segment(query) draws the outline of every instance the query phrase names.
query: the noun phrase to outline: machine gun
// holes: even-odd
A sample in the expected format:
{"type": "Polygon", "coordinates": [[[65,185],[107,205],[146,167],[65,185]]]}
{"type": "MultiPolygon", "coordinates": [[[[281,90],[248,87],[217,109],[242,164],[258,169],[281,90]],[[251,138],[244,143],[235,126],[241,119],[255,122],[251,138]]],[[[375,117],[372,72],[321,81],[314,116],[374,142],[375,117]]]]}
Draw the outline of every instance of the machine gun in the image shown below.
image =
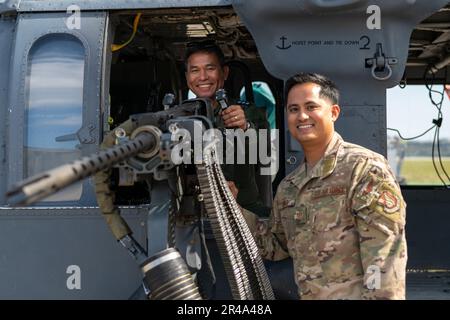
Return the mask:
{"type": "MultiPolygon", "coordinates": [[[[115,166],[121,170],[120,179],[122,184],[131,184],[143,177],[159,180],[170,179],[170,173],[179,165],[173,162],[170,155],[175,146],[186,142],[177,134],[181,129],[192,134],[199,126],[202,133],[212,128],[213,113],[210,101],[206,99],[194,99],[160,112],[136,114],[105,137],[103,145],[113,144],[114,146],[102,150],[95,154],[31,177],[16,185],[7,193],[8,201],[13,206],[29,205],[91,175],[98,176],[115,166]]],[[[221,170],[217,156],[213,133],[203,148],[201,161],[195,163],[197,197],[196,201],[202,204],[207,214],[222,257],[233,298],[238,299],[273,299],[274,295],[257,247],[237,204],[230,191],[221,170]]],[[[114,235],[136,260],[143,273],[144,285],[150,290],[150,299],[202,299],[198,288],[185,262],[176,248],[171,247],[169,241],[166,249],[150,256],[132,236],[131,230],[115,208],[99,205],[114,235]]],[[[98,187],[96,182],[97,199],[100,205],[98,187]]],[[[176,196],[183,197],[183,193],[179,192],[176,196]]]]}

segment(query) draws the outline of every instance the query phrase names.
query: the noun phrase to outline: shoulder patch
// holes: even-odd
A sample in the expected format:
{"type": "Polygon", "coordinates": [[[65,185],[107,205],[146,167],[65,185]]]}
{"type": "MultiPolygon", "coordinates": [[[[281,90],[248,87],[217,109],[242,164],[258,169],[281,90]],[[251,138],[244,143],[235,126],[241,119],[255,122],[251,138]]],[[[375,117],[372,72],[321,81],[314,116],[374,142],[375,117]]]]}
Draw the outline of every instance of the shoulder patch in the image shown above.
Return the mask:
{"type": "Polygon", "coordinates": [[[378,194],[375,198],[372,203],[372,207],[375,211],[389,219],[395,222],[401,222],[402,220],[401,209],[403,205],[402,198],[395,189],[391,187],[388,183],[383,183],[378,190],[378,194]]]}
{"type": "Polygon", "coordinates": [[[398,196],[394,193],[388,190],[383,190],[378,198],[377,203],[382,206],[384,211],[388,214],[392,214],[400,209],[400,201],[401,201],[398,196]]]}

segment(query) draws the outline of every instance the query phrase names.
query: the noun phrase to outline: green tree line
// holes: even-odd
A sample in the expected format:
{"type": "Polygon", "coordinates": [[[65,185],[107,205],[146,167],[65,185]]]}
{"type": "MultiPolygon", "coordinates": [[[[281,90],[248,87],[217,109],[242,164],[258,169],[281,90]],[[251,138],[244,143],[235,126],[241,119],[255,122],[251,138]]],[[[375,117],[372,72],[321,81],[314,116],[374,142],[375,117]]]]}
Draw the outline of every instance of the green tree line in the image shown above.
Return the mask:
{"type": "MultiPolygon", "coordinates": [[[[405,157],[427,157],[431,156],[432,150],[432,141],[427,142],[409,141],[404,142],[405,150],[405,157]]],[[[440,143],[440,152],[442,157],[450,157],[450,140],[446,139],[441,139],[439,145],[440,143]]],[[[437,143],[435,146],[435,156],[437,156],[437,143]]]]}

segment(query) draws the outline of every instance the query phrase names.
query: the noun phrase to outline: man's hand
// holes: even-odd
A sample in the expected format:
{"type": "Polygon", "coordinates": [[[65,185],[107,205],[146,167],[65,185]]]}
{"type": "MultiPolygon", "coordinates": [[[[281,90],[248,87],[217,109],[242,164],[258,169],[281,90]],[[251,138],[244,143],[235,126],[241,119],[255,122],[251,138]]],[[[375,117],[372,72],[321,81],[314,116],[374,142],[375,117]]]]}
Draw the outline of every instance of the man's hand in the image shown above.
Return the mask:
{"type": "Polygon", "coordinates": [[[235,199],[237,199],[237,196],[239,191],[234,182],[232,181],[227,181],[229,187],[232,194],[235,199]]]}
{"type": "Polygon", "coordinates": [[[450,84],[446,84],[444,87],[444,89],[449,99],[450,99],[450,84]]]}
{"type": "Polygon", "coordinates": [[[228,128],[239,128],[245,131],[247,128],[247,122],[244,111],[240,105],[232,105],[227,108],[223,110],[222,111],[221,115],[224,122],[225,127],[228,128]]]}

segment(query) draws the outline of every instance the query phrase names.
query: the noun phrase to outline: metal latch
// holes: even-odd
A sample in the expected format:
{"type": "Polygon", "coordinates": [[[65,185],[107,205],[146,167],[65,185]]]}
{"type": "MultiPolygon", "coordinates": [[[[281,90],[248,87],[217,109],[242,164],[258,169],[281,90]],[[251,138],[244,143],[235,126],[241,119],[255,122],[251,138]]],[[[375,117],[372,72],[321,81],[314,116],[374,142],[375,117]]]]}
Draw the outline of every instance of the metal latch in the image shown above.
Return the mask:
{"type": "Polygon", "coordinates": [[[297,158],[295,156],[291,155],[286,161],[288,164],[293,165],[297,163],[297,158]]]}
{"type": "Polygon", "coordinates": [[[377,80],[385,80],[389,79],[392,75],[392,70],[391,65],[398,64],[398,59],[394,57],[386,57],[383,51],[381,43],[376,43],[376,50],[375,54],[373,58],[366,58],[365,63],[366,68],[371,68],[371,72],[373,77],[377,80]]]}

